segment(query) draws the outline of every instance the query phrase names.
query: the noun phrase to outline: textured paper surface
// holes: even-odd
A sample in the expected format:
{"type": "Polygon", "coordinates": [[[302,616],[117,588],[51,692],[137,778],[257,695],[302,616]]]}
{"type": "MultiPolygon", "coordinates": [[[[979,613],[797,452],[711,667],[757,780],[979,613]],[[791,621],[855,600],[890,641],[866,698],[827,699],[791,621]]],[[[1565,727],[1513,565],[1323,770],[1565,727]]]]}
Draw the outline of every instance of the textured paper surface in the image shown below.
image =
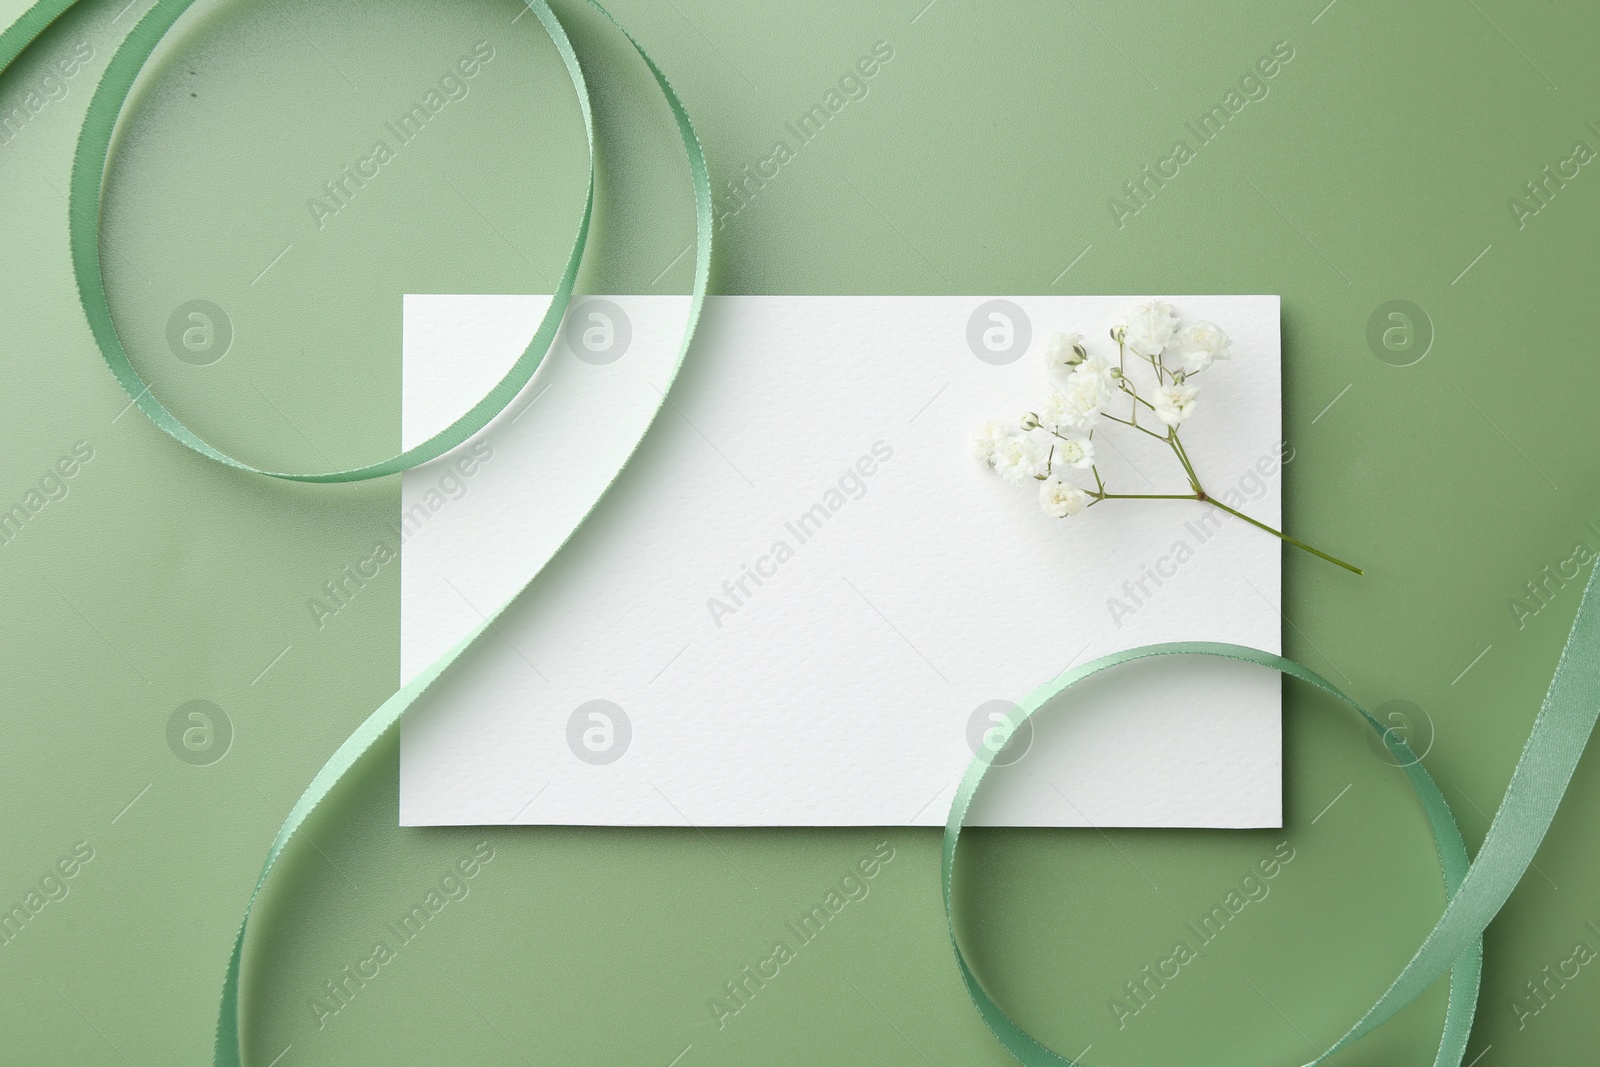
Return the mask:
{"type": "MultiPolygon", "coordinates": [[[[936,825],[993,712],[1075,663],[1124,647],[1175,639],[1215,639],[1279,648],[1279,542],[1196,502],[1112,502],[1067,522],[1044,517],[1032,490],[1006,486],[967,454],[968,431],[981,417],[1025,411],[1044,390],[1043,339],[1056,330],[1079,330],[1110,355],[1105,333],[1134,297],[1010,297],[1032,338],[1013,362],[975,355],[969,325],[991,325],[984,297],[711,297],[691,358],[661,417],[611,496],[487,639],[403,727],[401,821],[406,825],[482,823],[766,825],[936,825]]],[[[581,300],[527,393],[467,450],[403,476],[402,673],[408,679],[511,592],[583,511],[644,426],[672,361],[686,301],[672,297],[612,297],[598,306],[581,300]]],[[[1228,664],[1173,661],[1122,668],[1041,714],[1025,755],[1010,749],[972,821],[999,825],[1266,826],[1280,823],[1280,691],[1277,676],[1228,664]]],[[[1234,337],[1233,359],[1210,370],[1185,442],[1211,492],[1241,491],[1253,516],[1279,521],[1280,359],[1277,297],[1171,297],[1183,318],[1216,320],[1234,337]]],[[[405,300],[404,437],[409,447],[465,408],[527,344],[547,297],[411,296],[405,300]]],[[[1164,447],[1132,433],[1100,432],[1102,471],[1118,492],[1182,492],[1183,475],[1164,447]]]]}

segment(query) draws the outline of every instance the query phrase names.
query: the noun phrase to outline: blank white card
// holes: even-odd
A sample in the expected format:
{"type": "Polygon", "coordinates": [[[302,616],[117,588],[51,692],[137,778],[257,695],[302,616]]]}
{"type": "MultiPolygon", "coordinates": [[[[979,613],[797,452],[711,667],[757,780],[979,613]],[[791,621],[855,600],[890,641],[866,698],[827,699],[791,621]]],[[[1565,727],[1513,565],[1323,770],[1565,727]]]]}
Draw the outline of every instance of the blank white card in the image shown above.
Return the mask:
{"type": "MultiPolygon", "coordinates": [[[[1068,520],[1045,516],[1032,489],[1005,485],[969,453],[970,429],[986,416],[1018,417],[1046,392],[1042,353],[1051,332],[1083,332],[1094,350],[1116,357],[1106,331],[1138,297],[711,296],[682,371],[662,404],[687,310],[685,297],[578,298],[535,380],[494,424],[449,456],[404,474],[401,511],[402,675],[410,679],[545,566],[530,588],[403,722],[401,824],[848,825],[941,825],[957,782],[976,752],[997,763],[970,821],[987,825],[1257,827],[1281,824],[1280,680],[1275,673],[1221,661],[1174,658],[1117,668],[1056,701],[998,755],[992,742],[1014,703],[1068,667],[1119,649],[1167,640],[1223,640],[1279,650],[1279,541],[1196,501],[1108,501],[1068,520]],[[635,457],[569,543],[561,543],[636,444],[635,457]]],[[[1184,441],[1207,488],[1278,526],[1282,472],[1279,303],[1273,296],[1167,297],[1185,321],[1211,319],[1233,337],[1232,358],[1209,369],[1184,441]]],[[[468,408],[528,345],[548,297],[419,295],[404,299],[404,445],[415,445],[468,408]]],[[[1119,493],[1186,492],[1182,470],[1162,444],[1112,425],[1096,433],[1101,472],[1119,493]]]]}

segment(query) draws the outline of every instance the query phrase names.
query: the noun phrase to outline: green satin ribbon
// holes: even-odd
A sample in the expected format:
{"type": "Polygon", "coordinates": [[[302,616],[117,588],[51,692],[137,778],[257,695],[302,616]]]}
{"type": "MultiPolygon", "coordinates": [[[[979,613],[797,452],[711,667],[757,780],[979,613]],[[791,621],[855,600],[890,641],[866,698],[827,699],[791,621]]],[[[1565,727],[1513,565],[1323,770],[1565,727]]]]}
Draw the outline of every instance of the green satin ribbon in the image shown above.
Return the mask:
{"type": "MultiPolygon", "coordinates": [[[[1331,683],[1293,660],[1243,646],[1193,642],[1148,646],[1108,656],[1067,672],[1030,695],[1011,731],[1074,683],[1107,668],[1147,657],[1180,654],[1220,656],[1268,667],[1333,694],[1361,714],[1397,757],[1419,797],[1433,833],[1448,901],[1442,918],[1383,996],[1336,1042],[1311,1063],[1319,1064],[1389,1019],[1446,973],[1451,973],[1450,999],[1435,1067],[1460,1067],[1469,1038],[1482,969],[1482,933],[1522,878],[1553,817],[1600,712],[1600,601],[1592,575],[1552,682],[1506,794],[1475,860],[1469,863],[1460,832],[1440,791],[1405,743],[1331,683]]],[[[226,454],[195,435],[154,397],[122,347],[106,300],[98,247],[100,197],[111,136],[132,84],[155,47],[192,0],[161,0],[139,22],[113,57],[90,105],[75,156],[70,199],[71,251],[85,316],[109,368],[143,412],[174,439],[209,458],[242,471],[293,481],[350,482],[397,473],[444,454],[489,424],[530,379],[560,326],[588,238],[593,204],[593,123],[588,88],[569,39],[545,0],[525,0],[558,48],[579,99],[590,155],[589,182],[576,236],[549,309],[529,346],[501,381],[463,416],[422,444],[380,462],[340,471],[307,474],[262,470],[226,454]]],[[[243,945],[253,905],[289,839],[347,770],[514,600],[515,596],[372,713],[327,761],[293,807],[269,849],[235,941],[224,983],[214,1062],[219,1067],[241,1067],[239,984],[243,945]]],[[[969,967],[956,938],[952,910],[952,872],[961,825],[990,763],[980,758],[971,765],[958,788],[944,834],[940,875],[949,931],[960,974],[983,1019],[1009,1053],[1026,1065],[1077,1065],[1040,1044],[1006,1016],[969,967]]],[[[587,0],[620,30],[645,61],[674,115],[689,161],[696,202],[696,260],[691,309],[668,388],[688,351],[708,284],[712,218],[707,164],[687,112],[663,73],[635,38],[594,0],[587,0]]],[[[0,35],[0,74],[43,31],[78,0],[41,0],[0,35]]]]}
{"type": "MultiPolygon", "coordinates": [[[[103,176],[112,135],[135,79],[160,40],[194,0],[161,0],[137,23],[115,53],[92,98],[78,143],[70,184],[71,251],[82,305],[105,362],[141,411],[165,433],[204,456],[238,470],[296,482],[335,483],[359,481],[398,473],[444,455],[488,425],[520,392],[544,358],[567,309],[589,233],[594,199],[593,128],[589,94],[570,42],[544,0],[533,0],[532,9],[557,45],[578,96],[588,144],[590,162],[585,199],[577,231],[551,301],[529,345],[495,386],[458,419],[419,445],[384,460],[345,470],[314,473],[295,473],[264,470],[226,454],[195,434],[157,399],[128,357],[114,324],[106,296],[100,259],[99,220],[103,176]]],[[[686,141],[696,140],[690,129],[686,141]]]]}
{"type": "MultiPolygon", "coordinates": [[[[194,0],[161,0],[141,19],[114,54],[90,104],[75,155],[70,198],[70,233],[75,276],[85,313],[104,359],[127,393],[152,422],[182,444],[215,461],[248,473],[301,482],[354,482],[401,472],[442,455],[488,425],[518,394],[543,359],[564,316],[588,239],[594,199],[594,133],[590,91],[567,33],[545,0],[525,0],[555,45],[574,88],[583,118],[589,159],[588,188],[576,235],[552,301],[527,349],[495,387],[462,416],[426,442],[380,462],[339,471],[306,474],[263,470],[223,453],[191,431],[153,395],[124,350],[107,304],[99,254],[99,217],[105,164],[115,126],[137,75],[162,38],[194,0]]],[[[463,638],[376,709],[335,751],[298,799],[275,836],[247,904],[224,979],[214,1054],[216,1067],[241,1067],[243,1059],[240,1025],[240,970],[246,933],[255,902],[289,839],[337,782],[463,652],[477,640],[520,595],[521,588],[463,638]]],[[[661,69],[633,35],[595,0],[586,0],[626,37],[650,70],[673,115],[688,158],[694,192],[696,225],[694,282],[688,316],[674,365],[650,420],[659,415],[684,360],[700,316],[709,279],[712,221],[709,174],[703,151],[685,108],[661,69]]],[[[77,0],[43,0],[0,36],[0,74],[22,50],[77,0]]],[[[536,567],[525,588],[593,512],[594,504],[536,567]]],[[[638,447],[637,443],[607,481],[608,491],[638,447]]]]}
{"type": "MultiPolygon", "coordinates": [[[[1336,686],[1296,661],[1246,646],[1205,642],[1178,642],[1146,646],[1107,655],[1068,671],[1031,693],[1020,705],[1020,715],[1006,728],[994,750],[998,752],[1021,725],[1071,686],[1101,671],[1145,658],[1172,655],[1202,655],[1232,659],[1267,667],[1317,686],[1355,709],[1379,735],[1402,767],[1423,805],[1438,853],[1447,897],[1455,897],[1469,868],[1468,855],[1458,827],[1441,792],[1405,742],[1336,686]]],[[[991,1031],[1019,1061],[1031,1067],[1079,1067],[1077,1062],[1053,1052],[1012,1021],[988,994],[966,960],[955,931],[952,900],[954,860],[960,832],[973,799],[993,760],[980,755],[969,767],[956,792],[945,830],[942,854],[942,886],[949,933],[961,976],[971,997],[991,1031]]],[[[1454,961],[1447,1019],[1435,1067],[1458,1067],[1466,1050],[1482,971],[1482,941],[1478,935],[1454,961]]]]}
{"type": "MultiPolygon", "coordinates": [[[[1448,902],[1441,918],[1389,988],[1342,1037],[1306,1065],[1319,1065],[1400,1012],[1447,972],[1451,975],[1449,1001],[1435,1067],[1460,1067],[1469,1041],[1482,970],[1482,934],[1520,882],[1550,825],[1600,713],[1600,567],[1589,580],[1547,694],[1501,804],[1476,856],[1470,863],[1458,827],[1440,790],[1404,741],[1332,683],[1294,660],[1245,646],[1205,642],[1180,642],[1146,646],[1109,655],[1068,671],[1031,693],[1020,706],[1020,715],[1003,730],[997,750],[1036,712],[1081,680],[1112,667],[1150,657],[1183,654],[1227,658],[1270,668],[1319,688],[1353,708],[1375,730],[1403,768],[1428,818],[1440,862],[1448,902]]],[[[985,989],[964,956],[955,929],[952,900],[954,862],[962,824],[992,760],[981,755],[970,764],[956,792],[944,832],[941,867],[942,892],[950,939],[964,985],[980,1014],[1001,1044],[1026,1067],[1080,1067],[1076,1062],[1049,1049],[1009,1018],[985,989]]]]}

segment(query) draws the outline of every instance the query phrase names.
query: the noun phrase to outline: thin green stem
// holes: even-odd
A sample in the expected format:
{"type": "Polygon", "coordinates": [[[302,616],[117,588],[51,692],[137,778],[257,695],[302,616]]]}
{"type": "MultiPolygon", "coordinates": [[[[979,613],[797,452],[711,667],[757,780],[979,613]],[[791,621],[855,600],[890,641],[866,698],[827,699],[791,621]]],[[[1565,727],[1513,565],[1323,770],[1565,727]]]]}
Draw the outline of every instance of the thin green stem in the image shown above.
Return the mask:
{"type": "Polygon", "coordinates": [[[1186,448],[1181,441],[1179,433],[1175,426],[1171,430],[1172,439],[1176,447],[1187,467],[1192,472],[1194,468],[1191,460],[1189,459],[1186,448]]]}
{"type": "Polygon", "coordinates": [[[1164,368],[1157,357],[1146,355],[1135,350],[1135,354],[1146,360],[1152,367],[1156,374],[1158,385],[1164,385],[1166,377],[1164,368]]]}
{"type": "Polygon", "coordinates": [[[1101,414],[1105,417],[1113,421],[1123,425],[1128,426],[1148,435],[1157,440],[1166,442],[1168,439],[1162,435],[1155,433],[1147,428],[1136,423],[1121,419],[1106,412],[1102,411],[1101,414]]]}
{"type": "Polygon", "coordinates": [[[1184,449],[1175,427],[1169,427],[1167,434],[1163,439],[1167,442],[1183,467],[1196,493],[1204,496],[1204,491],[1197,474],[1184,449]]]}
{"type": "Polygon", "coordinates": [[[1122,384],[1122,390],[1134,400],[1143,405],[1152,411],[1155,410],[1153,405],[1137,393],[1136,389],[1129,384],[1127,378],[1118,379],[1122,384]]]}
{"type": "Polygon", "coordinates": [[[1099,496],[1103,499],[1140,499],[1183,500],[1198,500],[1202,498],[1197,494],[1118,494],[1100,493],[1099,496]]]}
{"type": "Polygon", "coordinates": [[[1286,542],[1359,575],[1363,575],[1364,571],[1357,567],[1311,546],[1297,539],[1267,525],[1211,497],[1203,497],[1206,502],[1271,534],[1286,542]]]}

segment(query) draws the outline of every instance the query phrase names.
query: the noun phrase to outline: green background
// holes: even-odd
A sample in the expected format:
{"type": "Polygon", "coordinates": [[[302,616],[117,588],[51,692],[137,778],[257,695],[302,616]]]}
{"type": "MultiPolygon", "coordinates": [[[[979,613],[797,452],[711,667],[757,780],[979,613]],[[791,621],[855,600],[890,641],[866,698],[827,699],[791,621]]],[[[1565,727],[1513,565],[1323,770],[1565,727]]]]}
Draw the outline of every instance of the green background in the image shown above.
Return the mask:
{"type": "MultiPolygon", "coordinates": [[[[1600,180],[1585,167],[1520,227],[1506,202],[1581,141],[1600,148],[1595,14],[1574,4],[1310,2],[800,5],[618,0],[614,9],[679,85],[718,176],[752,164],[878,40],[896,53],[869,85],[717,235],[713,291],[745,293],[1272,292],[1284,297],[1287,525],[1368,569],[1363,580],[1299,554],[1285,557],[1285,649],[1374,707],[1402,699],[1424,710],[1411,734],[1475,845],[1501,795],[1577,603],[1572,583],[1520,626],[1507,602],[1583,542],[1600,549],[1600,480],[1587,438],[1596,388],[1593,249],[1600,234],[1600,180]],[[1119,227],[1108,204],[1281,41],[1295,56],[1198,156],[1119,227]],[[1394,367],[1368,346],[1367,318],[1391,299],[1420,305],[1435,335],[1422,361],[1394,367]]],[[[395,687],[399,584],[392,568],[319,632],[304,602],[367,550],[397,509],[397,483],[302,487],[233,474],[178,447],[133,411],[97,356],[69,276],[65,197],[75,136],[97,72],[147,0],[95,0],[49,30],[0,83],[3,112],[83,41],[96,58],[0,152],[0,507],[17,502],[76,440],[95,456],[0,555],[1,903],[10,908],[80,840],[95,856],[0,953],[0,1060],[22,1064],[205,1063],[230,941],[271,834],[341,738],[395,687]],[[168,744],[168,717],[195,698],[221,707],[234,736],[219,760],[185,763],[168,744]]],[[[967,1004],[943,934],[935,830],[397,829],[394,738],[366,757],[294,843],[266,889],[245,958],[250,1063],[998,1064],[1008,1062],[967,1004]],[[706,1004],[880,840],[897,850],[873,885],[721,1030],[706,1004]],[[307,1003],[483,840],[496,857],[433,923],[323,1026],[307,1003]]],[[[396,446],[401,293],[547,291],[571,237],[583,176],[578,114],[550,43],[514,3],[235,2],[196,5],[142,79],[114,148],[103,223],[108,288],[127,345],[159,396],[210,439],[255,462],[312,470],[371,460],[396,446]],[[480,40],[497,56],[419,138],[319,230],[304,203],[480,40]],[[196,298],[222,306],[235,334],[226,357],[202,368],[175,359],[164,334],[172,309],[196,298]]],[[[1346,714],[1292,688],[1285,698],[1285,831],[975,831],[960,876],[963,924],[979,970],[1020,1022],[1087,1065],[1299,1063],[1338,1034],[1395,974],[1443,905],[1426,831],[1403,782],[1346,714]],[[1283,839],[1296,858],[1206,952],[1119,1030],[1107,1004],[1283,839]]],[[[1600,767],[1588,757],[1529,876],[1492,928],[1473,1056],[1483,1065],[1591,1063],[1600,967],[1589,966],[1521,1026],[1511,1001],[1582,941],[1600,950],[1600,767]]],[[[595,292],[685,292],[690,280],[688,185],[665,111],[623,42],[576,2],[559,2],[596,89],[601,135],[600,235],[582,284],[595,292]]],[[[1429,1064],[1444,1002],[1439,989],[1338,1063],[1429,1064]]],[[[0,0],[0,25],[25,6],[0,0]]]]}

